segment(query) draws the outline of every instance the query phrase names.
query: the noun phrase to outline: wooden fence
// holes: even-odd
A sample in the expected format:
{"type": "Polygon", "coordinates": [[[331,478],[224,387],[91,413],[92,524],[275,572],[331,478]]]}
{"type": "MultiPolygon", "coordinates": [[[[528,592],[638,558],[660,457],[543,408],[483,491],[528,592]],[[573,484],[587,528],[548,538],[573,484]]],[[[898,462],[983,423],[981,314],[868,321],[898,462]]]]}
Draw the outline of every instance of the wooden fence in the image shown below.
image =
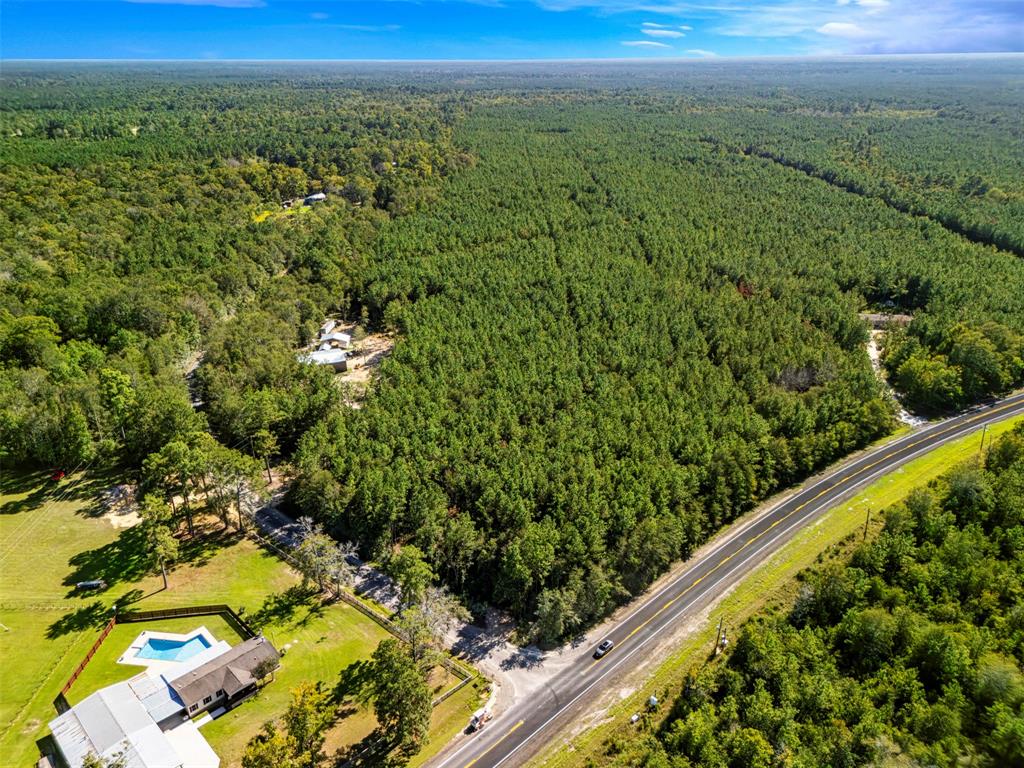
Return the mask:
{"type": "Polygon", "coordinates": [[[117,622],[117,618],[115,614],[108,622],[85,656],[75,669],[68,680],[62,688],[60,692],[60,697],[63,698],[98,650],[117,622]]]}
{"type": "Polygon", "coordinates": [[[54,700],[53,705],[59,715],[70,709],[66,694],[77,680],[116,624],[142,622],[162,619],[192,616],[217,615],[224,616],[226,621],[231,624],[244,640],[257,636],[257,632],[248,624],[227,604],[214,604],[142,611],[131,611],[115,614],[105,626],[85,656],[75,669],[54,700]]]}
{"type": "MultiPolygon", "coordinates": [[[[397,625],[388,617],[379,612],[347,590],[342,590],[337,594],[341,600],[359,611],[398,638],[404,641],[405,639],[397,625]]],[[[440,662],[446,669],[459,679],[460,683],[434,700],[433,705],[439,704],[477,677],[476,672],[457,663],[445,655],[440,655],[440,662]]],[[[294,567],[298,568],[298,564],[294,556],[269,538],[258,533],[259,525],[254,517],[250,515],[250,524],[245,533],[257,543],[268,547],[294,567]]]]}

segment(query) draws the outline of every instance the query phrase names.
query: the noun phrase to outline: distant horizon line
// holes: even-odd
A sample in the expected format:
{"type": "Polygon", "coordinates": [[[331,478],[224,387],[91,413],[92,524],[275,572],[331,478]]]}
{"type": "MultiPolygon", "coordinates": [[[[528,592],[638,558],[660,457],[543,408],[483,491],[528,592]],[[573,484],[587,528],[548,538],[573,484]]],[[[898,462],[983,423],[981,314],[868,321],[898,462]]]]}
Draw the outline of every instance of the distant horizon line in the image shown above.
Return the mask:
{"type": "Polygon", "coordinates": [[[716,55],[712,56],[647,57],[521,58],[482,59],[410,58],[375,59],[371,58],[281,58],[267,59],[245,58],[69,58],[37,57],[0,58],[0,63],[7,64],[28,63],[113,63],[136,64],[185,63],[194,64],[361,64],[517,64],[550,63],[714,63],[742,61],[882,60],[887,59],[932,59],[1024,57],[1024,51],[966,52],[850,54],[837,53],[796,55],[790,54],[747,56],[716,55]]]}

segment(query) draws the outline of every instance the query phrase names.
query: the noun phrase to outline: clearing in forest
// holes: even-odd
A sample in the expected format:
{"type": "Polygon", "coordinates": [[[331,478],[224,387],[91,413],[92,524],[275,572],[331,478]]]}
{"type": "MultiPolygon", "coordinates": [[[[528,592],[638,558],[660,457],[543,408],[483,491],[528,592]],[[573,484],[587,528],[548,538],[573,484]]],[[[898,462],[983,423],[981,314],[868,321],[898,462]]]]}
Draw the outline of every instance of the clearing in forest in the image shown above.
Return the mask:
{"type": "MultiPolygon", "coordinates": [[[[290,691],[303,681],[322,681],[333,690],[347,666],[369,659],[379,641],[389,636],[383,628],[346,603],[325,603],[302,586],[299,576],[276,556],[209,517],[203,517],[197,538],[182,540],[179,564],[170,572],[170,589],[163,591],[161,578],[143,562],[140,527],[115,528],[96,499],[112,478],[69,477],[58,485],[50,483],[44,472],[31,475],[7,475],[0,486],[0,658],[4,659],[0,682],[0,752],[11,765],[31,765],[38,758],[38,743],[49,735],[47,723],[56,715],[51,702],[111,615],[113,603],[144,610],[223,602],[244,613],[246,620],[279,647],[288,647],[281,669],[257,697],[203,727],[202,732],[226,768],[239,765],[245,744],[267,720],[281,716],[290,698],[290,691]],[[101,592],[75,592],[75,582],[103,578],[108,588],[101,592]]],[[[136,675],[139,669],[115,661],[141,629],[186,631],[204,623],[217,637],[234,645],[239,639],[216,616],[140,624],[117,625],[68,694],[72,704],[105,685],[136,675]]],[[[477,704],[478,686],[469,684],[434,710],[430,739],[436,750],[463,726],[477,704]]],[[[347,705],[329,732],[326,748],[330,752],[358,742],[375,727],[372,711],[347,705]]],[[[438,669],[430,681],[432,691],[441,692],[454,682],[449,674],[438,669]]]]}

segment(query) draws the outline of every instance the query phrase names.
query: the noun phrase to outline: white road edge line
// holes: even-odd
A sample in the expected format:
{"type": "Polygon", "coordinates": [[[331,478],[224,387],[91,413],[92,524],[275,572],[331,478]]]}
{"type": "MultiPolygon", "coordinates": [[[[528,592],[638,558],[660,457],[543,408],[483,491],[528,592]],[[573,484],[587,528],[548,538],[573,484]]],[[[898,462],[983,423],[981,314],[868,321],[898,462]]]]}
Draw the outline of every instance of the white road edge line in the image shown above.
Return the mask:
{"type": "MultiPolygon", "coordinates": [[[[659,634],[668,625],[664,624],[623,656],[618,656],[603,673],[547,720],[535,729],[521,742],[494,766],[498,768],[577,701],[606,677],[617,670],[620,666],[659,634]]],[[[959,437],[965,436],[963,431],[957,432],[955,430],[935,443],[915,451],[902,459],[896,467],[886,467],[876,471],[855,483],[830,502],[826,510],[838,503],[845,495],[860,488],[880,475],[890,472],[915,458],[959,437]]],[[[708,553],[703,559],[708,559],[720,551],[739,534],[777,510],[797,496],[816,489],[831,478],[825,477],[807,488],[800,490],[780,501],[766,512],[750,520],[708,553]]],[[[653,595],[639,607],[617,624],[621,625],[627,622],[669,590],[677,586],[692,569],[691,568],[653,595]]],[[[470,740],[435,767],[443,768],[478,742],[470,740]]],[[[871,459],[897,445],[899,441],[893,441],[867,454],[847,469],[852,469],[855,464],[871,459]]],[[[928,430],[947,426],[957,416],[919,432],[913,432],[899,440],[908,440],[912,437],[926,439],[928,430]]],[[[794,527],[806,521],[807,516],[798,518],[765,542],[766,544],[775,542],[794,527]]],[[[724,573],[730,574],[763,549],[763,545],[724,573]]],[[[691,600],[669,615],[674,618],[687,608],[691,607],[695,600],[691,600]]],[[[1017,414],[1011,408],[999,415],[994,422],[1017,414]]],[[[972,425],[969,421],[960,426],[977,428],[984,420],[972,425]]],[[[897,453],[904,448],[895,448],[892,452],[897,453]]]]}
{"type": "MultiPolygon", "coordinates": [[[[511,751],[496,764],[494,768],[498,768],[537,735],[607,676],[618,669],[624,662],[658,636],[669,625],[667,621],[656,629],[627,654],[622,656],[601,675],[547,720],[535,729],[511,751]]],[[[766,546],[776,541],[794,527],[805,523],[807,518],[798,518],[775,536],[766,540],[762,547],[752,552],[744,559],[726,571],[726,575],[730,574],[746,563],[766,546]]],[[[903,464],[922,453],[926,453],[961,435],[952,434],[907,456],[899,465],[903,464]]],[[[854,491],[881,474],[886,474],[896,467],[878,470],[844,491],[844,493],[854,491]]],[[[692,599],[672,614],[673,619],[694,604],[700,597],[692,599]]],[[[825,510],[831,509],[835,502],[827,502],[831,505],[825,510]]],[[[1011,411],[1007,416],[1014,415],[1011,411]]],[[[813,513],[808,517],[814,517],[813,513]]]]}

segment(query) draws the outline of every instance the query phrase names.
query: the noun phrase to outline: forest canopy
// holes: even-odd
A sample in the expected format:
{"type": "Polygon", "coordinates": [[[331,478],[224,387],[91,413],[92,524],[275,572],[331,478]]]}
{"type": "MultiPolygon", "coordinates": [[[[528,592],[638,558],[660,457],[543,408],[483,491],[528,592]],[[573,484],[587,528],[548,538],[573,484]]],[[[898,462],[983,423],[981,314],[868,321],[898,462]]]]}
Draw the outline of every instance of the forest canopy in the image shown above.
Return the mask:
{"type": "Polygon", "coordinates": [[[989,448],[983,466],[971,461],[884,511],[884,527],[879,535],[856,547],[849,558],[834,560],[803,574],[799,594],[783,615],[752,620],[743,627],[727,659],[689,674],[681,694],[655,735],[611,744],[611,765],[727,768],[902,765],[959,766],[1018,766],[1024,764],[1024,521],[1024,425],[1020,425],[989,448]]]}
{"type": "Polygon", "coordinates": [[[554,641],[601,617],[758,501],[892,430],[896,405],[868,359],[863,311],[903,312],[913,320],[884,344],[884,366],[907,405],[937,414],[1024,383],[1024,277],[1019,228],[1024,190],[1019,62],[993,61],[798,65],[530,66],[13,65],[5,67],[0,167],[0,462],[72,470],[114,463],[170,496],[208,477],[252,477],[252,459],[279,465],[291,476],[289,508],[383,563],[402,546],[421,552],[431,573],[470,604],[505,607],[542,642],[554,641]],[[396,334],[397,344],[359,408],[348,408],[331,372],[298,362],[297,355],[329,313],[396,334]],[[283,210],[282,203],[320,190],[325,202],[283,210]],[[974,152],[954,153],[950,136],[971,136],[974,152]]]}

